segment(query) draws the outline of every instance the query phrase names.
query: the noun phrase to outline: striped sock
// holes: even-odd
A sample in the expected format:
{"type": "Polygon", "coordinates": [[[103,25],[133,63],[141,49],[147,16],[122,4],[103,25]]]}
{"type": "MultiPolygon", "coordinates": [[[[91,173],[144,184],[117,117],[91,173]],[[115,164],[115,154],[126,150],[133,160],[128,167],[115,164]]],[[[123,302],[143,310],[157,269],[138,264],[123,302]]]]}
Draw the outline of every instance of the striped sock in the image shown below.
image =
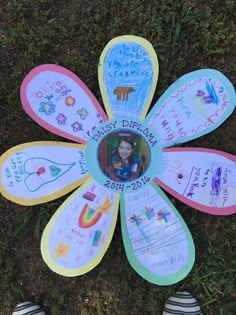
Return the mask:
{"type": "Polygon", "coordinates": [[[38,305],[34,303],[30,302],[25,302],[16,305],[12,314],[13,315],[46,315],[42,308],[38,305]]]}
{"type": "Polygon", "coordinates": [[[203,315],[203,313],[202,313],[199,305],[195,298],[188,292],[186,291],[182,291],[184,292],[177,292],[172,296],[169,297],[165,304],[163,314],[161,315],[203,315]]]}

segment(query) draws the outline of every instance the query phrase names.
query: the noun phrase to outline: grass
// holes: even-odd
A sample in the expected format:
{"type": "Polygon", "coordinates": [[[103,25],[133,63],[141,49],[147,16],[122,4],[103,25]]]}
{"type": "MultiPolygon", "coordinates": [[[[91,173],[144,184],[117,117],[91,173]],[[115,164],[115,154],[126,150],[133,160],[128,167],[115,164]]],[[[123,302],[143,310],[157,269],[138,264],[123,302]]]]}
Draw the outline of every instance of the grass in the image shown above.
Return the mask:
{"type": "MultiPolygon", "coordinates": [[[[116,36],[130,34],[144,37],[151,42],[157,52],[160,64],[160,76],[153,104],[173,81],[187,72],[202,68],[214,68],[220,70],[236,84],[235,57],[235,34],[236,9],[234,0],[213,0],[208,2],[188,0],[171,1],[111,0],[84,1],[76,0],[67,1],[39,0],[23,1],[9,0],[0,3],[1,24],[1,86],[0,119],[1,153],[13,146],[25,142],[40,140],[61,140],[58,136],[50,134],[34,123],[23,111],[20,103],[19,88],[24,76],[34,67],[43,63],[57,63],[75,72],[88,86],[102,104],[97,81],[97,66],[100,54],[109,40],[116,36]]],[[[43,261],[40,252],[40,236],[48,220],[66,197],[50,203],[27,208],[15,204],[0,197],[0,266],[1,270],[0,289],[0,314],[10,314],[15,303],[29,299],[42,304],[49,314],[57,315],[96,314],[161,314],[165,299],[177,289],[185,289],[191,291],[202,304],[204,313],[208,315],[235,315],[236,301],[230,294],[236,291],[236,269],[235,242],[236,224],[231,217],[214,217],[197,211],[170,197],[187,223],[195,241],[196,251],[196,262],[190,274],[182,281],[172,286],[161,287],[150,284],[139,276],[128,264],[123,247],[119,221],[111,244],[102,262],[91,272],[81,277],[71,278],[62,277],[50,271],[43,261]]],[[[213,148],[236,154],[235,142],[236,138],[236,117],[234,113],[225,123],[212,133],[186,144],[190,146],[213,148]]]]}

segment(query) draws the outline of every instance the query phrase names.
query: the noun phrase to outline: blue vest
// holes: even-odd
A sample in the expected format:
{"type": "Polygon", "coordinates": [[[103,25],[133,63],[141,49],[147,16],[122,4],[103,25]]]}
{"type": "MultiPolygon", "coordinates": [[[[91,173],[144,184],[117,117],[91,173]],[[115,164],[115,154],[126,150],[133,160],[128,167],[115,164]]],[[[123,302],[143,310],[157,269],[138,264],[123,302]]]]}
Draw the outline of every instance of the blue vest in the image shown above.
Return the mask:
{"type": "Polygon", "coordinates": [[[118,160],[117,156],[112,156],[112,163],[114,172],[120,179],[125,180],[129,179],[132,175],[133,173],[137,172],[139,164],[139,158],[135,156],[133,159],[133,164],[126,163],[121,160],[118,160]]]}

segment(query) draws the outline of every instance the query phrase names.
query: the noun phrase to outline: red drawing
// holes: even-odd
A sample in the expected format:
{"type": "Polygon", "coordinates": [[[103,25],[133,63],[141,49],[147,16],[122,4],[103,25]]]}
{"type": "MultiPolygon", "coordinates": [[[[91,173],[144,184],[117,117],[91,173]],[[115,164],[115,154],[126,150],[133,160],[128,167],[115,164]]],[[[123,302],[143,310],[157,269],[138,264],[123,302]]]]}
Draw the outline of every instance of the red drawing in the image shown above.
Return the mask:
{"type": "Polygon", "coordinates": [[[78,225],[83,228],[89,228],[96,224],[98,222],[102,215],[102,211],[100,211],[96,209],[94,209],[87,204],[85,204],[79,217],[78,221],[78,225]]]}
{"type": "Polygon", "coordinates": [[[96,196],[97,195],[91,192],[88,191],[84,193],[82,197],[85,199],[90,200],[88,201],[93,201],[95,198],[96,196]]]}
{"type": "Polygon", "coordinates": [[[44,173],[45,173],[45,168],[43,167],[39,167],[36,173],[38,176],[39,176],[44,173]]]}
{"type": "Polygon", "coordinates": [[[82,234],[79,229],[77,232],[76,230],[72,229],[71,232],[76,234],[81,237],[85,237],[85,234],[82,234]]]}

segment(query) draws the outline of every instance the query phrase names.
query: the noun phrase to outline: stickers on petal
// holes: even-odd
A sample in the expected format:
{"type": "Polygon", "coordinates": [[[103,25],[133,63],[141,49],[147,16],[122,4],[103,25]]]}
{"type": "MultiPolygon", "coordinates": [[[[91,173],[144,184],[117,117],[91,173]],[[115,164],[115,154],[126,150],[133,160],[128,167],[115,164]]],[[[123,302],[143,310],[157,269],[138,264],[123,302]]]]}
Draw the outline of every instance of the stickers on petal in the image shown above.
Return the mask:
{"type": "Polygon", "coordinates": [[[85,156],[85,147],[84,145],[44,141],[46,142],[36,142],[28,143],[16,146],[5,152],[0,159],[0,190],[3,195],[14,202],[24,205],[30,205],[42,203],[58,198],[79,186],[89,176],[85,156]]]}
{"type": "Polygon", "coordinates": [[[201,211],[216,215],[228,215],[236,212],[236,157],[224,152],[215,150],[198,148],[174,148],[163,150],[163,156],[164,162],[162,170],[158,173],[155,180],[157,184],[183,202],[201,211]]]}
{"type": "Polygon", "coordinates": [[[226,120],[231,114],[235,107],[236,103],[235,91],[232,84],[223,74],[218,71],[210,69],[205,69],[192,72],[183,76],[170,86],[157,102],[145,120],[154,128],[159,136],[163,147],[166,147],[192,140],[208,133],[214,130],[226,120]]]}
{"type": "Polygon", "coordinates": [[[24,108],[28,115],[36,121],[39,125],[56,134],[66,138],[77,142],[86,143],[89,137],[91,132],[95,129],[98,124],[107,120],[107,118],[104,112],[95,97],[82,81],[72,72],[58,65],[46,64],[34,68],[25,78],[21,87],[21,100],[24,108]]]}
{"type": "Polygon", "coordinates": [[[193,265],[195,257],[195,251],[193,241],[190,233],[183,219],[161,190],[154,184],[140,190],[136,193],[129,193],[122,195],[121,204],[121,218],[123,241],[128,259],[132,267],[145,279],[155,284],[162,285],[168,285],[173,284],[183,279],[190,271],[193,265]]]}
{"type": "Polygon", "coordinates": [[[98,71],[99,71],[99,84],[103,99],[109,118],[121,116],[129,116],[135,118],[144,119],[146,113],[151,102],[156,86],[158,75],[158,62],[156,54],[151,44],[146,40],[142,38],[134,36],[121,36],[112,40],[107,44],[102,53],[100,59],[98,71]]]}
{"type": "Polygon", "coordinates": [[[114,231],[117,218],[119,199],[118,194],[106,190],[92,180],[89,180],[69,197],[59,208],[49,222],[44,231],[41,242],[41,249],[43,258],[48,266],[56,273],[66,276],[75,276],[83,274],[91,270],[100,262],[106,251],[110,243],[114,231]]]}

